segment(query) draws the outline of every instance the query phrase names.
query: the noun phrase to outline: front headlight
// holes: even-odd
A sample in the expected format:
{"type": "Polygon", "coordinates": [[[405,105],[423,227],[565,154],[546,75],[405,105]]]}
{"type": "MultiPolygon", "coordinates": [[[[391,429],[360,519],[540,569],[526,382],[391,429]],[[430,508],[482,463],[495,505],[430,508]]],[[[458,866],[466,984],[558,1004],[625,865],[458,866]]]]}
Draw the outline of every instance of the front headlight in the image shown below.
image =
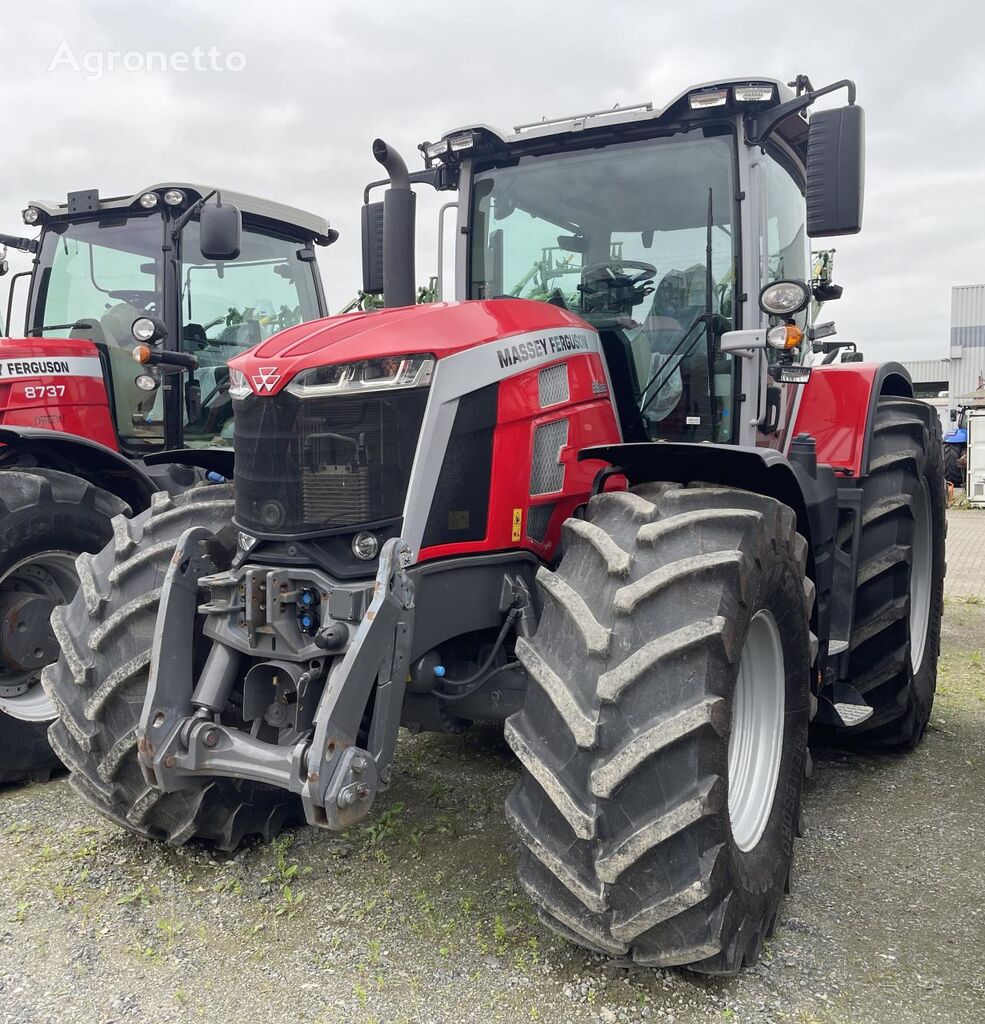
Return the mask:
{"type": "Polygon", "coordinates": [[[253,393],[249,382],[246,376],[241,370],[230,367],[229,372],[229,385],[228,392],[231,397],[237,399],[245,398],[249,396],[253,393]]]}
{"type": "Polygon", "coordinates": [[[434,367],[434,356],[429,354],[387,357],[319,367],[302,372],[290,382],[286,390],[300,398],[336,394],[350,394],[395,389],[423,387],[430,383],[434,367]]]}
{"type": "Polygon", "coordinates": [[[782,279],[765,285],[760,292],[759,303],[761,310],[769,315],[787,318],[801,312],[810,302],[811,294],[810,289],[804,281],[789,279],[782,279]]]}

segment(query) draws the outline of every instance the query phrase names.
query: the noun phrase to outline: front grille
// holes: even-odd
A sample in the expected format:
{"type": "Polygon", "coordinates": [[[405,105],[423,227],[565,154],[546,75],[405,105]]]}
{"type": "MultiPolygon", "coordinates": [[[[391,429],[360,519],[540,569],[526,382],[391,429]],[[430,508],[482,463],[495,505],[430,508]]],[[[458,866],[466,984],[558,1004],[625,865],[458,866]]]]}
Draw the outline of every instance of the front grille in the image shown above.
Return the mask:
{"type": "Polygon", "coordinates": [[[271,397],[252,396],[235,402],[235,447],[236,521],[243,530],[260,535],[301,535],[350,528],[401,516],[427,398],[426,387],[358,395],[299,398],[285,391],[271,397]]]}

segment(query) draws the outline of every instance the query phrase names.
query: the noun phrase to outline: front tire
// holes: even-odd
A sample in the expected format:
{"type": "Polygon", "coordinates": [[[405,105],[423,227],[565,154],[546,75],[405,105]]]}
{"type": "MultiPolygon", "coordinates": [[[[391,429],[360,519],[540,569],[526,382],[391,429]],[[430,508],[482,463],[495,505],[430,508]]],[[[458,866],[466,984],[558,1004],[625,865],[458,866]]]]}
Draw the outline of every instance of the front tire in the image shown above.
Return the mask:
{"type": "Polygon", "coordinates": [[[54,712],[40,685],[41,668],[58,653],[49,620],[52,608],[71,600],[79,584],[74,562],[79,553],[100,551],[112,535],[111,517],[130,509],[118,497],[72,474],[38,467],[0,470],[0,785],[27,779],[46,781],[60,764],[46,737],[54,712]]]}
{"type": "Polygon", "coordinates": [[[226,851],[236,848],[246,836],[258,834],[268,839],[277,833],[290,813],[297,813],[297,797],[273,787],[225,778],[204,781],[199,787],[168,793],[146,783],[137,759],[136,733],[147,685],[161,586],[178,540],[190,526],[205,527],[234,543],[232,485],[200,485],[172,498],[163,492],[154,495],[151,509],[130,520],[120,517],[114,520],[114,541],[95,557],[84,556],[78,561],[84,584],[72,604],[56,610],[52,618],[62,655],[43,672],[43,686],[60,715],[49,730],[51,744],[70,772],[70,784],[101,814],[133,833],[179,845],[197,836],[226,851]]]}
{"type": "Polygon", "coordinates": [[[545,608],[535,636],[516,645],[529,678],[525,707],[507,722],[507,739],[522,763],[521,779],[507,802],[508,817],[524,843],[518,874],[545,922],[562,935],[588,948],[655,966],[685,966],[704,973],[730,974],[755,961],[773,926],[789,876],[807,749],[813,586],[805,578],[807,543],[796,532],[794,512],[769,497],[731,488],[654,484],[633,493],[602,494],[591,500],[586,521],[568,520],[565,552],[556,574],[541,568],[537,578],[545,608]]]}

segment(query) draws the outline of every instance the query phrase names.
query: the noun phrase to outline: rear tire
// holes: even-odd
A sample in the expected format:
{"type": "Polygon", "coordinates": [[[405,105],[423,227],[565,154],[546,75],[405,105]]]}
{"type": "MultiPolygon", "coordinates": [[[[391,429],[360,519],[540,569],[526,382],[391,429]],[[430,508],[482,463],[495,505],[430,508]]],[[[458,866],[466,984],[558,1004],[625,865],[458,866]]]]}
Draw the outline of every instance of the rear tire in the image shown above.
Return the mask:
{"type": "Polygon", "coordinates": [[[530,678],[524,709],[507,721],[507,739],[522,763],[521,779],[507,802],[507,815],[524,843],[518,875],[549,927],[582,946],[652,966],[686,966],[701,973],[730,974],[755,961],[774,924],[789,875],[806,759],[809,713],[810,617],[815,589],[805,577],[807,543],[796,532],[794,512],[769,497],[731,488],[651,484],[635,493],[602,494],[591,500],[586,521],[569,520],[565,527],[565,552],[556,574],[541,568],[537,579],[545,607],[535,636],[516,645],[530,678]],[[773,680],[763,692],[752,683],[759,675],[773,680]]]}
{"type": "Polygon", "coordinates": [[[850,643],[849,680],[875,710],[865,723],[850,729],[825,727],[817,731],[821,740],[845,745],[915,747],[923,738],[931,713],[935,691],[943,604],[946,520],[941,429],[935,410],[918,400],[903,398],[881,398],[877,406],[870,449],[870,473],[862,483],[862,518],[853,632],[850,643]]]}
{"type": "Polygon", "coordinates": [[[53,713],[39,686],[42,666],[58,652],[49,622],[51,608],[72,598],[79,584],[73,560],[79,553],[100,551],[112,535],[111,518],[130,508],[113,494],[74,475],[44,468],[19,468],[0,471],[0,716],[0,785],[27,779],[45,781],[61,766],[46,737],[53,713]]]}
{"type": "Polygon", "coordinates": [[[131,520],[119,517],[113,523],[114,541],[95,557],[81,556],[80,569],[91,584],[82,588],[71,605],[56,610],[51,619],[63,653],[44,671],[42,684],[60,714],[48,733],[52,745],[69,770],[71,785],[99,812],[129,831],[178,845],[198,836],[227,851],[236,848],[247,835],[258,834],[269,840],[299,804],[296,797],[277,788],[229,779],[206,780],[201,786],[168,794],[146,783],[137,760],[136,733],[147,683],[161,585],[179,537],[191,526],[205,527],[234,543],[232,485],[201,485],[172,498],[163,492],[154,495],[151,509],[131,520]]]}
{"type": "Polygon", "coordinates": [[[964,451],[964,447],[956,444],[947,443],[943,444],[943,463],[945,479],[956,487],[964,487],[965,481],[965,476],[959,463],[961,457],[964,451]]]}

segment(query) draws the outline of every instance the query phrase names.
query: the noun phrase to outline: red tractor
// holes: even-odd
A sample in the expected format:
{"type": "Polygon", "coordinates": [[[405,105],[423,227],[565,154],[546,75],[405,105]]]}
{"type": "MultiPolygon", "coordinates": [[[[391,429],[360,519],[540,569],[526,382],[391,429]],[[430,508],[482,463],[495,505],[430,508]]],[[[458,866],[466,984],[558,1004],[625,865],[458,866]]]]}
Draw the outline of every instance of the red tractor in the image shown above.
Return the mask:
{"type": "Polygon", "coordinates": [[[935,685],[945,565],[940,427],[899,366],[843,358],[830,325],[815,324],[816,304],[840,293],[830,280],[811,281],[808,239],[860,230],[863,168],[862,114],[849,81],[816,90],[802,77],[793,92],[774,80],[725,81],[688,90],[660,111],[645,105],[524,126],[509,134],[475,126],[423,146],[428,168],[415,174],[380,140],[373,146],[391,187],[363,212],[365,291],[382,289],[387,308],[291,327],[230,361],[235,457],[219,471],[235,483],[200,490],[228,508],[173,532],[168,501],[120,525],[112,545],[86,561],[88,584],[52,618],[63,652],[43,682],[61,714],[50,735],[79,792],[105,815],[137,833],[180,844],[198,835],[228,850],[250,834],[272,835],[291,816],[333,830],[363,819],[392,777],[398,727],[457,733],[478,720],[502,721],[522,771],[505,811],[523,843],[519,877],[547,924],[580,946],[649,964],[729,974],[756,960],[788,882],[812,722],[824,739],[891,748],[914,747],[927,727],[935,685]],[[413,184],[458,190],[457,301],[413,307],[413,184]],[[819,97],[845,87],[849,105],[805,115],[819,97]]]}
{"type": "MultiPolygon", "coordinates": [[[[158,184],[128,197],[100,198],[96,190],[71,193],[64,204],[31,203],[24,211],[24,223],[41,230],[37,240],[0,235],[0,243],[34,255],[32,268],[12,278],[5,331],[9,336],[17,280],[28,280],[24,338],[0,337],[0,783],[46,775],[58,764],[45,735],[54,711],[39,685],[41,669],[59,649],[49,623],[52,607],[71,599],[80,583],[91,588],[88,556],[76,566],[77,555],[98,552],[114,535],[114,517],[148,510],[156,491],[179,495],[214,469],[215,445],[231,445],[232,424],[226,360],[282,328],[327,313],[312,247],[337,237],[323,218],[276,203],[193,184],[158,184]],[[156,341],[145,368],[130,355],[138,341],[156,341]]],[[[188,514],[173,519],[179,534],[188,514]]]]}

